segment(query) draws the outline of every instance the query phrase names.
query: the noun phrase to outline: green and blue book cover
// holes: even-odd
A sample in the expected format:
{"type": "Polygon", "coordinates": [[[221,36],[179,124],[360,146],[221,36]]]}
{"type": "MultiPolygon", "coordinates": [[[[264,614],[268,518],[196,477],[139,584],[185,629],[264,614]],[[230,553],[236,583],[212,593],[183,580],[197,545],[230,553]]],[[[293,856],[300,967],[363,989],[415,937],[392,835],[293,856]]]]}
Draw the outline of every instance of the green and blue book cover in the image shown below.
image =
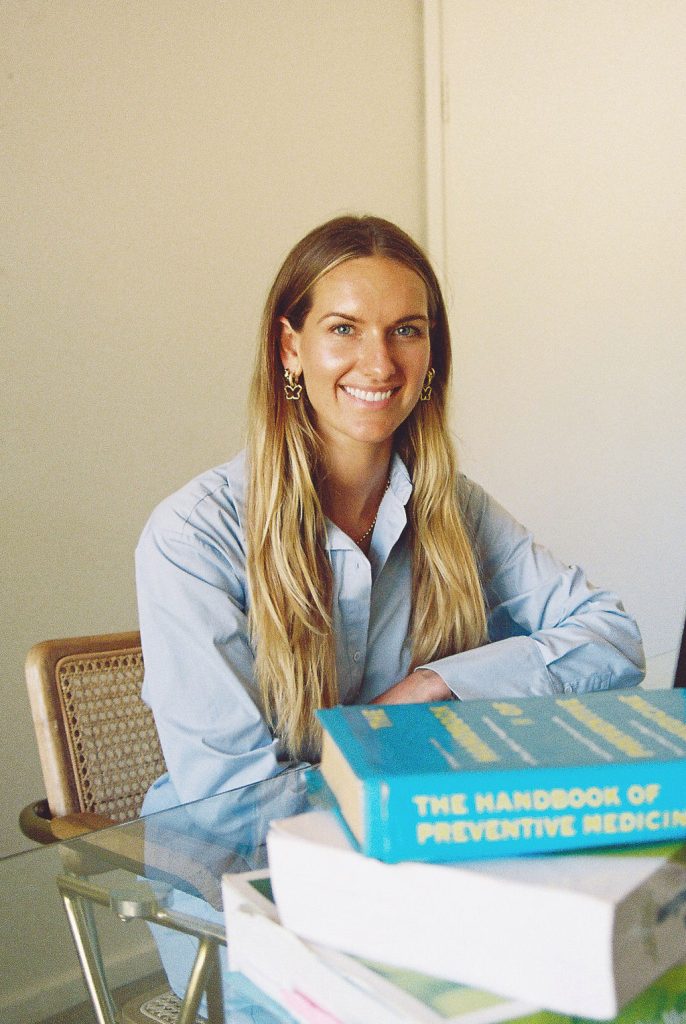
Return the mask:
{"type": "Polygon", "coordinates": [[[619,690],[599,693],[500,700],[377,706],[342,706],[317,712],[324,730],[322,770],[350,830],[364,853],[390,863],[404,860],[455,861],[678,839],[686,837],[686,691],[619,690]]]}
{"type": "MultiPolygon", "coordinates": [[[[544,1010],[537,1010],[522,1016],[516,1010],[511,1016],[506,1001],[485,992],[401,969],[394,969],[381,964],[369,963],[373,970],[413,992],[417,998],[421,998],[448,1024],[548,1024],[598,1024],[594,1018],[563,1015],[544,1010]]],[[[686,1024],[686,966],[680,965],[668,971],[652,985],[628,1004],[609,1024],[686,1024]]]]}

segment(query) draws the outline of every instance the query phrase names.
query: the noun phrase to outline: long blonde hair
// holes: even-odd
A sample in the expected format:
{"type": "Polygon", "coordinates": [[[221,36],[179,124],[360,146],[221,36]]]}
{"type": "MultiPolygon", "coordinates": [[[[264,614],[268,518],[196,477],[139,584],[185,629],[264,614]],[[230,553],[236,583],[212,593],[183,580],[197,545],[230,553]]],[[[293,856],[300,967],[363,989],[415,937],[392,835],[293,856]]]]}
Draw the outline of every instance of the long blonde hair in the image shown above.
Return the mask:
{"type": "Polygon", "coordinates": [[[343,216],[314,229],[293,248],[276,277],[265,306],[250,396],[248,436],[247,566],[250,601],[249,619],[256,674],[265,711],[272,726],[293,755],[316,757],[320,738],[314,711],[338,703],[334,636],[332,624],[332,571],[325,547],[325,519],[317,492],[324,466],[322,445],[315,429],[304,387],[302,401],[286,402],[280,352],[280,317],[286,317],[294,330],[300,331],[312,303],[314,285],[322,276],[345,260],[378,255],[400,262],[423,278],[428,294],[432,367],[436,370],[431,401],[418,404],[396,434],[394,443],[411,476],[414,491],[408,504],[409,541],[412,549],[412,666],[483,644],[486,631],[485,607],[474,554],[456,501],[457,467],[446,419],[446,398],[452,366],[448,322],[440,287],[427,258],[413,240],[394,224],[379,218],[343,216]]]}

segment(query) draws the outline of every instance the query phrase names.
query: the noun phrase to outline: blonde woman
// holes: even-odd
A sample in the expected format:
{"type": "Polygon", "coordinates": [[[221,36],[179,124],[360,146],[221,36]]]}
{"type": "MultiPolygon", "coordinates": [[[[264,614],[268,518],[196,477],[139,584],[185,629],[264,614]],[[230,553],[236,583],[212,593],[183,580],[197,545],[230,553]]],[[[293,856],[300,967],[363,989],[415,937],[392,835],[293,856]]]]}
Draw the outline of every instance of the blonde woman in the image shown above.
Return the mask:
{"type": "Polygon", "coordinates": [[[154,712],[169,771],[146,797],[145,812],[201,798],[275,775],[293,763],[318,759],[319,737],[314,711],[338,703],[401,702],[519,696],[636,685],[643,676],[643,655],[638,629],[614,595],[591,586],[579,568],[562,564],[477,485],[458,474],[445,418],[452,361],[447,317],[438,282],[422,250],[395,225],[374,217],[341,217],[316,228],[294,247],[277,276],[264,311],[250,400],[249,442],[245,453],[191,482],[156,509],[136,549],[139,608],[145,663],[144,695],[154,712]]]}

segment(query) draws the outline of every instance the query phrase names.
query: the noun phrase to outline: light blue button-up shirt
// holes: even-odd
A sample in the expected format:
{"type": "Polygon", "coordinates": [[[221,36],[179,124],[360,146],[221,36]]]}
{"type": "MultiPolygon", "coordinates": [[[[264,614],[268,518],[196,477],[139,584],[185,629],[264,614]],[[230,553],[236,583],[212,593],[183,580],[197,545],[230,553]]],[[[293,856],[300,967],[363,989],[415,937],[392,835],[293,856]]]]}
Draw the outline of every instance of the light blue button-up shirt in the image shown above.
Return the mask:
{"type": "MultiPolygon", "coordinates": [[[[200,476],[165,501],[154,512],[144,530],[136,552],[137,583],[145,672],[143,695],[153,710],[169,772],[147,794],[145,812],[197,799],[272,776],[291,763],[286,750],[265,724],[246,625],[250,598],[247,585],[244,536],[246,476],[245,457],[241,456],[200,476]]],[[[637,685],[644,673],[644,660],[639,630],[614,594],[591,586],[580,569],[560,562],[476,484],[460,476],[458,500],[478,557],[488,614],[489,644],[429,663],[460,699],[528,696],[637,685]]],[[[345,703],[366,703],[406,676],[410,668],[411,553],[407,538],[406,506],[413,488],[403,461],[394,456],[389,486],[381,503],[368,557],[333,523],[327,522],[326,544],[333,571],[333,615],[340,700],[345,703]]]]}

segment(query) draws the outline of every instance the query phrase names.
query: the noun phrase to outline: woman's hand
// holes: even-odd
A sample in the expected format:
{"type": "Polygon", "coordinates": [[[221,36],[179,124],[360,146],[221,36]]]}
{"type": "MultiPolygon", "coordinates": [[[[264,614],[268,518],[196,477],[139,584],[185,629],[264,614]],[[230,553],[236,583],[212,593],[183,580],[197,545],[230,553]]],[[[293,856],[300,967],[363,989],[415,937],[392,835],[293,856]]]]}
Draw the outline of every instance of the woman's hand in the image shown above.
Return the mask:
{"type": "Polygon", "coordinates": [[[453,699],[453,694],[441,677],[434,671],[420,667],[373,700],[371,704],[387,704],[420,703],[453,699]]]}

